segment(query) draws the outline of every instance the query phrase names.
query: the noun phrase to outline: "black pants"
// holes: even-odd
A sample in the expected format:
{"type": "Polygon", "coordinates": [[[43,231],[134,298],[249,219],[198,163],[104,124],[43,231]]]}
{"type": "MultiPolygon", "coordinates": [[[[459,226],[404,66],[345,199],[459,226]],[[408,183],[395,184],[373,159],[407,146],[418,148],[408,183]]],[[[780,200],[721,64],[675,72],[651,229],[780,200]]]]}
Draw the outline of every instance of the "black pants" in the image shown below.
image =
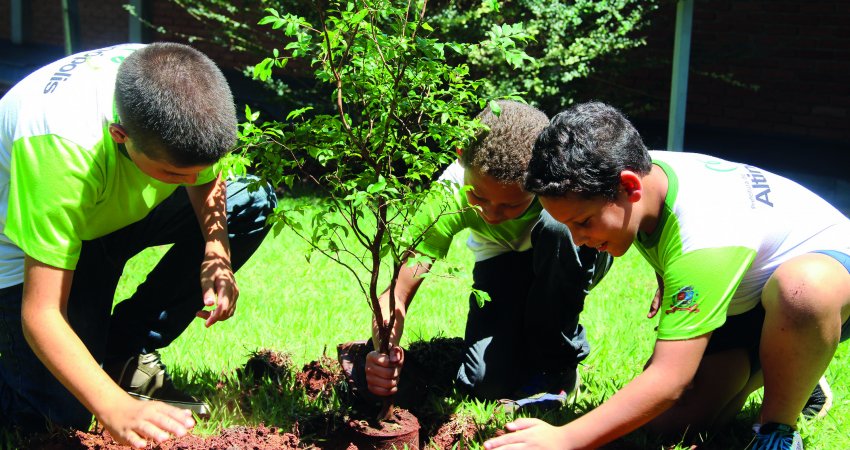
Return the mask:
{"type": "Polygon", "coordinates": [[[568,227],[552,219],[545,210],[532,232],[532,249],[522,252],[510,252],[476,263],[473,272],[474,288],[487,292],[491,299],[481,308],[473,295],[470,299],[470,308],[465,331],[465,353],[456,379],[477,398],[494,399],[563,389],[571,390],[577,364],[588,356],[589,346],[579,319],[587,293],[607,272],[612,262],[610,255],[585,247],[574,246],[568,227]]]}
{"type": "MultiPolygon", "coordinates": [[[[122,357],[150,351],[167,346],[185,330],[203,305],[200,283],[200,269],[205,243],[185,188],[180,188],[142,220],[103,237],[83,243],[80,258],[75,271],[68,303],[68,317],[71,327],[99,362],[108,357],[122,357]],[[127,260],[147,248],[164,244],[173,244],[133,295],[112,308],[116,288],[127,260]]],[[[0,300],[0,425],[18,425],[26,431],[44,430],[47,422],[60,426],[87,429],[92,415],[52,375],[35,355],[24,339],[20,320],[22,289],[19,285],[5,290],[0,300]]],[[[231,249],[231,261],[234,272],[254,253],[267,233],[266,219],[276,204],[274,193],[269,186],[254,192],[247,191],[249,179],[227,183],[227,220],[231,249]]]]}

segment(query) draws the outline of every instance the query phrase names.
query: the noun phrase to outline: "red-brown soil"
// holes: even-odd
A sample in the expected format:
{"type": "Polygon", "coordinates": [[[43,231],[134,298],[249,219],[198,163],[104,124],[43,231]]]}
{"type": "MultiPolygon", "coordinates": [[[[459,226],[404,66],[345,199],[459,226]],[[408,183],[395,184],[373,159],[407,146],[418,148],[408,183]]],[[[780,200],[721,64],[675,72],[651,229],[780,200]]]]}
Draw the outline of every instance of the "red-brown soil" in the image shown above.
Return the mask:
{"type": "Polygon", "coordinates": [[[313,361],[305,365],[301,371],[295,375],[296,384],[304,389],[306,394],[309,398],[314,400],[321,395],[328,396],[332,394],[333,389],[342,379],[342,373],[338,362],[326,356],[322,356],[319,361],[313,361]]]}
{"type": "Polygon", "coordinates": [[[452,415],[431,434],[430,442],[426,442],[425,449],[430,450],[456,449],[461,450],[469,448],[469,442],[474,440],[479,429],[470,417],[460,417],[456,415],[452,415]]]}
{"type": "MultiPolygon", "coordinates": [[[[257,427],[238,426],[224,430],[219,435],[204,437],[188,435],[166,441],[161,444],[149,444],[145,450],[210,450],[277,449],[286,450],[299,448],[299,438],[293,434],[281,432],[275,428],[269,428],[261,425],[257,427]]],[[[117,444],[108,432],[98,433],[89,433],[77,431],[64,435],[56,435],[33,440],[25,444],[25,448],[49,450],[67,450],[71,449],[90,450],[128,450],[132,447],[117,444]]]]}
{"type": "MultiPolygon", "coordinates": [[[[195,450],[202,449],[225,450],[263,450],[274,449],[351,450],[370,448],[391,448],[375,444],[366,444],[360,438],[371,433],[354,433],[364,422],[352,421],[345,410],[323,412],[314,411],[286,425],[286,429],[262,425],[255,427],[239,426],[223,430],[220,434],[206,437],[191,435],[169,440],[161,444],[149,444],[146,450],[195,450]]],[[[470,439],[481,439],[474,424],[456,417],[434,416],[417,408],[423,406],[421,394],[444,393],[451,384],[460,341],[438,338],[431,342],[432,346],[425,343],[409,349],[407,370],[412,376],[408,383],[415,386],[416,395],[409,396],[410,403],[418,407],[410,407],[422,422],[422,429],[414,416],[395,419],[390,428],[416,431],[420,438],[409,444],[410,448],[417,448],[424,443],[428,449],[464,448],[470,439]]],[[[309,399],[330,398],[335,391],[346,405],[357,400],[351,396],[351,386],[345,386],[342,370],[338,362],[325,356],[304,366],[300,372],[293,371],[291,357],[285,353],[264,349],[251,354],[245,366],[235,371],[241,381],[240,390],[226,407],[251,415],[250,396],[261,394],[268,380],[277,386],[278,393],[285,394],[294,378],[295,389],[303,388],[309,399]]],[[[107,432],[72,431],[35,436],[17,444],[23,449],[56,450],[131,450],[130,446],[118,445],[107,432]]],[[[377,411],[355,409],[361,412],[349,411],[356,417],[375,417],[377,411]]],[[[227,389],[227,383],[222,380],[216,388],[227,389]]]]}
{"type": "Polygon", "coordinates": [[[285,384],[291,373],[293,363],[291,357],[288,353],[276,351],[269,349],[260,349],[251,355],[243,368],[236,372],[238,377],[243,377],[250,374],[253,378],[254,383],[258,384],[266,377],[279,384],[285,384]]]}
{"type": "Polygon", "coordinates": [[[374,426],[366,421],[351,420],[348,424],[352,432],[352,443],[357,449],[381,450],[404,449],[419,450],[419,432],[420,426],[418,420],[409,411],[399,408],[394,408],[389,419],[382,421],[374,426]]]}

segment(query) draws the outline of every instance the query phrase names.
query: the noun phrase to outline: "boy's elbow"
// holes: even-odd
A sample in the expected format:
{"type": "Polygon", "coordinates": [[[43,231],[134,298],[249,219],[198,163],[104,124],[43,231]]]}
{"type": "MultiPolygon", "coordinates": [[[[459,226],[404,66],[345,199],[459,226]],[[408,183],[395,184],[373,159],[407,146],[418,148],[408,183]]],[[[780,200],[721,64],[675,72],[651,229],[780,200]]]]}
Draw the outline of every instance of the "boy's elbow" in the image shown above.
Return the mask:
{"type": "Polygon", "coordinates": [[[679,401],[686,392],[693,388],[693,376],[688,376],[685,374],[675,374],[657,367],[653,368],[651,364],[647,372],[657,379],[657,382],[652,384],[659,387],[658,394],[662,397],[662,401],[669,406],[679,401]]]}
{"type": "Polygon", "coordinates": [[[671,404],[678,402],[687,391],[693,388],[693,378],[686,380],[682,380],[677,383],[671,383],[668,387],[669,391],[668,395],[668,399],[671,404]]]}

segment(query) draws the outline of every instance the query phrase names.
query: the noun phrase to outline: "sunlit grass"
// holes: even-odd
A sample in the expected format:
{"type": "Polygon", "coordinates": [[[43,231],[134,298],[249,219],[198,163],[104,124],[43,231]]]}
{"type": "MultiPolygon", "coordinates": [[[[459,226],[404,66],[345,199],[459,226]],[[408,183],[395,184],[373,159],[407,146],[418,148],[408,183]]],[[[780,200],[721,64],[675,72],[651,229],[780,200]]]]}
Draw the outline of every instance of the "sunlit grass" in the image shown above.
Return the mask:
{"type": "MultiPolygon", "coordinates": [[[[190,383],[210,383],[244,364],[249,354],[260,347],[283,350],[291,354],[296,369],[325,353],[334,358],[337,343],[370,337],[370,309],[350,274],[326,258],[315,254],[307,261],[308,246],[284,229],[278,236],[270,235],[254,256],[237,275],[241,292],[236,317],[207,329],[199,319],[176,341],[162,352],[166,364],[180,371],[190,383]]],[[[608,275],[587,299],[582,317],[592,349],[590,355],[580,368],[584,386],[574,404],[542,417],[554,423],[564,423],[600,404],[640,372],[652,350],[656,320],[646,319],[649,302],[655,290],[654,276],[637,252],[632,251],[617,260],[608,275]]],[[[403,343],[438,336],[462,336],[467,310],[471,270],[462,270],[460,277],[438,277],[424,282],[408,315],[403,343]]],[[[842,344],[827,374],[835,395],[834,409],[824,420],[800,425],[808,449],[850,449],[847,414],[850,408],[846,393],[848,370],[847,346],[842,344]]],[[[748,443],[750,426],[761,398],[754,394],[751,403],[728,434],[713,437],[703,448],[743,448],[748,443]]],[[[447,405],[473,417],[477,423],[493,428],[502,426],[507,419],[492,416],[494,404],[447,399],[447,405]]],[[[162,250],[153,250],[139,256],[128,266],[116,299],[127,297],[162,250]]],[[[473,260],[465,245],[466,234],[456,237],[446,261],[437,264],[471,267],[473,260]]],[[[298,406],[267,404],[261,417],[286,423],[302,412],[298,406]]],[[[203,427],[208,430],[237,423],[255,422],[225,407],[225,412],[203,427]]],[[[625,440],[637,448],[660,448],[661,443],[638,431],[625,440]]]]}
{"type": "MultiPolygon", "coordinates": [[[[263,423],[286,428],[346,409],[337,397],[312,402],[288,380],[284,387],[270,382],[252,390],[235,373],[257,349],[269,348],[290,353],[294,371],[325,353],[335,359],[337,343],[370,337],[370,309],[349,273],[319,254],[306,261],[307,245],[285,229],[278,236],[270,236],[237,276],[241,292],[235,317],[206,329],[198,319],[170,346],[162,350],[162,356],[178,383],[210,400],[214,411],[212,419],[199,425],[197,432],[208,433],[233,425],[263,423]]],[[[609,274],[587,299],[582,318],[591,346],[591,354],[579,369],[584,383],[574,403],[540,416],[551,423],[563,424],[599,405],[640,372],[653,348],[655,320],[645,318],[655,287],[653,273],[634,250],[616,261],[609,274]]],[[[459,278],[443,277],[428,279],[418,293],[407,318],[403,344],[440,336],[463,336],[471,277],[472,256],[465,248],[466,234],[457,237],[446,261],[437,264],[464,267],[459,278]]],[[[850,449],[850,403],[846,388],[850,379],[847,344],[840,347],[827,373],[836,399],[832,411],[824,420],[799,424],[807,449],[850,449]]],[[[483,429],[479,441],[504,425],[511,417],[494,413],[495,403],[470,401],[456,395],[435,400],[434,409],[470,416],[483,429]]],[[[729,431],[713,437],[699,449],[733,449],[746,447],[760,398],[757,394],[729,431]]],[[[141,254],[129,262],[115,299],[128,297],[165,249],[155,248],[141,254]]],[[[624,439],[622,448],[661,449],[659,440],[638,431],[624,439]]],[[[480,448],[480,442],[470,442],[470,448],[480,448]]]]}

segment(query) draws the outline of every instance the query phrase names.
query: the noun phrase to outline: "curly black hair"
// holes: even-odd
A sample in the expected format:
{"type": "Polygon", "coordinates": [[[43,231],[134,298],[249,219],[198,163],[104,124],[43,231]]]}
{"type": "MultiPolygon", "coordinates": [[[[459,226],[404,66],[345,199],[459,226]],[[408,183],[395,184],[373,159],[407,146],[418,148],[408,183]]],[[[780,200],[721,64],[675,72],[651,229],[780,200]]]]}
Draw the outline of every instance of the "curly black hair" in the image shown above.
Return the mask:
{"type": "Polygon", "coordinates": [[[504,184],[522,184],[536,138],[548,123],[548,117],[541,111],[526,104],[514,101],[502,100],[497,102],[501,110],[497,116],[488,105],[477,117],[489,129],[482,132],[470,147],[461,152],[460,162],[464,168],[475,170],[482,174],[488,175],[504,184]]]}
{"type": "Polygon", "coordinates": [[[556,115],[536,140],[525,180],[525,189],[538,195],[552,197],[576,194],[586,198],[601,197],[612,201],[619,191],[620,173],[624,170],[631,170],[641,175],[647,175],[651,169],[652,161],[639,133],[623,114],[615,108],[600,102],[590,102],[576,105],[556,115]]]}

